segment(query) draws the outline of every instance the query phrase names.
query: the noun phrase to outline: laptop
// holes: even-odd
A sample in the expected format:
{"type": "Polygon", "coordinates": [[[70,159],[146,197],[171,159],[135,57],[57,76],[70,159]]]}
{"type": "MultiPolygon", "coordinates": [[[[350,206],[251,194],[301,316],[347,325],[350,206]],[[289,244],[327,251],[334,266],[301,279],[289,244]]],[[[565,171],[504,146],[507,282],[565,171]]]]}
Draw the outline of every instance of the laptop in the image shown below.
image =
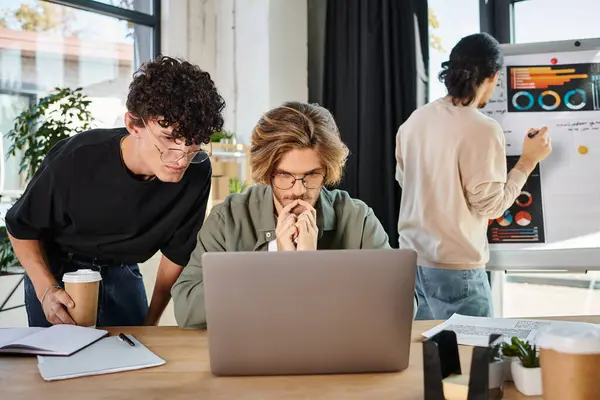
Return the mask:
{"type": "Polygon", "coordinates": [[[414,309],[414,294],[416,267],[416,253],[411,250],[386,249],[382,250],[330,250],[287,252],[209,252],[202,255],[210,364],[213,375],[221,376],[329,374],[339,373],[398,372],[408,367],[414,309]]]}

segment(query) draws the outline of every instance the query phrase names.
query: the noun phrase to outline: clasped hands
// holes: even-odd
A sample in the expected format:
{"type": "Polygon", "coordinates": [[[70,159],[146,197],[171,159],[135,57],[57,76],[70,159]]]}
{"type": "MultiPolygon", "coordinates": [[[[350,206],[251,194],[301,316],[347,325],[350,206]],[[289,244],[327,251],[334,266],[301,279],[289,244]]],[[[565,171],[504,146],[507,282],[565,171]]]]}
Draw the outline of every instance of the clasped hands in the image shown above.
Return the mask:
{"type": "Polygon", "coordinates": [[[277,219],[276,234],[276,238],[279,251],[316,250],[317,246],[318,228],[316,222],[316,209],[304,200],[295,200],[282,209],[277,219]],[[297,206],[306,208],[301,214],[297,215],[291,211],[297,206]]]}

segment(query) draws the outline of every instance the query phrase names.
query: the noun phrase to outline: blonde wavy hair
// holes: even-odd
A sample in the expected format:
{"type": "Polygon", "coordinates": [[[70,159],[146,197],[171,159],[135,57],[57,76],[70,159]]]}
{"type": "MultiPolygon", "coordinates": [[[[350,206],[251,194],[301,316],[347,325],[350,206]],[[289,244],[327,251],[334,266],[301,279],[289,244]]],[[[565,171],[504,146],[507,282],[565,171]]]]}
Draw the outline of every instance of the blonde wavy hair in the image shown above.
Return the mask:
{"type": "Polygon", "coordinates": [[[263,115],[253,130],[251,138],[250,161],[253,179],[257,183],[270,184],[271,176],[284,154],[295,149],[314,149],[318,154],[326,171],[324,185],[329,186],[338,184],[341,180],[349,151],[346,145],[342,142],[338,128],[332,115],[327,109],[318,105],[296,102],[287,102],[263,115]]]}

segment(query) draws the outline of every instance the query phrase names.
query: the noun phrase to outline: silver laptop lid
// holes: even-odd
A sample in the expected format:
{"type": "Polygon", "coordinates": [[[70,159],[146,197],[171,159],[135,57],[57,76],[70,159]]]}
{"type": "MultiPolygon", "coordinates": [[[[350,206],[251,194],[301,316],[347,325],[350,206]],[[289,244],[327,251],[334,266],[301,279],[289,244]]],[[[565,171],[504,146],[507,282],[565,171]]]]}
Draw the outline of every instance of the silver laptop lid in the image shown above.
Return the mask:
{"type": "Polygon", "coordinates": [[[315,374],[325,373],[400,371],[408,366],[412,321],[416,263],[416,253],[410,250],[391,250],[324,250],[308,252],[228,252],[203,254],[204,281],[211,369],[217,375],[315,374]]]}

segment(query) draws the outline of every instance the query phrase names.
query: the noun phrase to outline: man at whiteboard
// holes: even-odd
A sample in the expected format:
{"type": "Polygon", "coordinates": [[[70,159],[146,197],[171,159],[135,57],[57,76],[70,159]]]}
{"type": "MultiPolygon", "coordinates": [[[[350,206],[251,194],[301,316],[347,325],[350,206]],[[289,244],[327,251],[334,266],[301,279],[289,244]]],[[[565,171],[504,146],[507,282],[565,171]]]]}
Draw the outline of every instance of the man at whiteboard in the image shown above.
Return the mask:
{"type": "Polygon", "coordinates": [[[465,37],[453,48],[448,61],[442,64],[443,70],[438,76],[447,88],[447,95],[416,110],[398,130],[396,138],[397,181],[403,189],[399,219],[399,247],[417,250],[418,264],[416,290],[419,302],[416,319],[447,319],[454,313],[475,316],[492,316],[491,290],[484,268],[489,258],[487,236],[488,221],[501,216],[515,201],[530,174],[538,163],[550,154],[551,146],[546,127],[525,132],[522,155],[514,168],[508,174],[504,134],[500,124],[479,111],[492,97],[503,61],[500,44],[488,34],[480,33],[465,37]]]}

